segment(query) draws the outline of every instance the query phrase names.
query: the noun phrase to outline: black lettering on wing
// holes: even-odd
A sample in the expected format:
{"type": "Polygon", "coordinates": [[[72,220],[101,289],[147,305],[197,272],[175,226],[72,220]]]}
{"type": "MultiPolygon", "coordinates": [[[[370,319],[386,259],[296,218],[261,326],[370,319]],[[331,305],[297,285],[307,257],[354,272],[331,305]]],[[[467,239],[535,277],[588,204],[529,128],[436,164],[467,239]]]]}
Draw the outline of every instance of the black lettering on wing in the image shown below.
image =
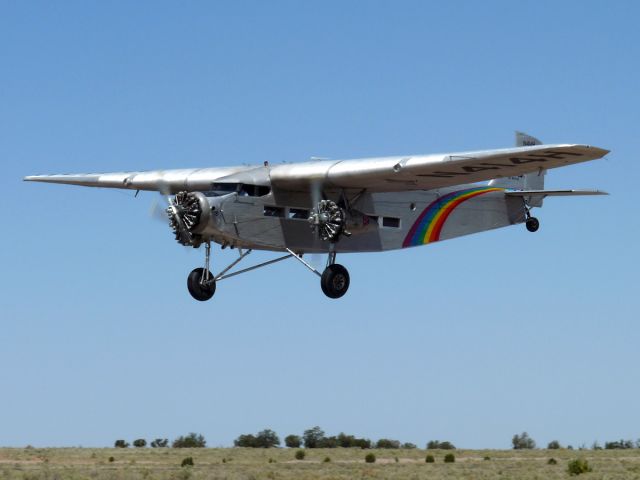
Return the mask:
{"type": "Polygon", "coordinates": [[[436,171],[438,172],[434,172],[431,174],[418,174],[415,176],[424,177],[449,178],[451,178],[458,175],[468,175],[468,173],[462,172],[446,172],[436,171]]]}

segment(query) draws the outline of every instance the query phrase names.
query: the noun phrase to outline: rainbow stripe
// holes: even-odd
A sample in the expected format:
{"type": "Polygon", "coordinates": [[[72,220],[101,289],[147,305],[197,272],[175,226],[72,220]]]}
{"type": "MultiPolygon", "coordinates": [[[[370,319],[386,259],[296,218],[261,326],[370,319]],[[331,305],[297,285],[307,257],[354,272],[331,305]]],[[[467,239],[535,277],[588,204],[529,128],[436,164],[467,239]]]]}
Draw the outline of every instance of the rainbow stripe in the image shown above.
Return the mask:
{"type": "Polygon", "coordinates": [[[447,219],[454,209],[467,200],[491,192],[503,191],[505,189],[488,187],[473,188],[455,191],[440,197],[430,204],[420,215],[413,225],[406,237],[403,243],[403,247],[416,246],[426,244],[440,240],[440,235],[447,219]]]}

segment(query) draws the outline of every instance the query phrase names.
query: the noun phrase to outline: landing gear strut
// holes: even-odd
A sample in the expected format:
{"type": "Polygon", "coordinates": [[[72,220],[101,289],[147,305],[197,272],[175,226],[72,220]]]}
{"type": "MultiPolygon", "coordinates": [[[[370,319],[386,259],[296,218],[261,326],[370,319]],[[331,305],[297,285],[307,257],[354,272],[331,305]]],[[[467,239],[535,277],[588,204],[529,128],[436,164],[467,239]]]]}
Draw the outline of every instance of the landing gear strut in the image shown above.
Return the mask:
{"type": "Polygon", "coordinates": [[[205,245],[205,268],[196,268],[190,273],[187,280],[187,285],[189,292],[193,298],[199,301],[206,301],[212,298],[216,289],[216,280],[209,268],[210,264],[210,256],[211,246],[209,241],[205,245]]]}
{"type": "Polygon", "coordinates": [[[536,232],[539,228],[540,224],[538,219],[530,215],[530,208],[524,199],[524,206],[526,218],[525,224],[526,228],[529,232],[536,232]]]}
{"type": "Polygon", "coordinates": [[[327,265],[321,276],[321,286],[322,290],[327,297],[334,299],[342,297],[348,290],[350,282],[350,278],[347,270],[344,266],[335,263],[336,253],[332,250],[329,254],[327,265]]]}
{"type": "Polygon", "coordinates": [[[325,269],[322,274],[302,258],[302,253],[286,248],[287,254],[272,260],[267,261],[236,271],[230,272],[238,263],[251,253],[251,249],[245,251],[238,247],[239,257],[218,274],[213,274],[210,270],[210,264],[211,246],[209,240],[205,244],[205,266],[194,269],[189,275],[187,281],[188,290],[193,298],[199,301],[206,301],[212,298],[216,290],[216,282],[291,258],[295,259],[320,278],[322,291],[330,298],[336,299],[341,297],[347,292],[350,282],[349,273],[345,267],[335,263],[336,253],[332,244],[325,269]]]}

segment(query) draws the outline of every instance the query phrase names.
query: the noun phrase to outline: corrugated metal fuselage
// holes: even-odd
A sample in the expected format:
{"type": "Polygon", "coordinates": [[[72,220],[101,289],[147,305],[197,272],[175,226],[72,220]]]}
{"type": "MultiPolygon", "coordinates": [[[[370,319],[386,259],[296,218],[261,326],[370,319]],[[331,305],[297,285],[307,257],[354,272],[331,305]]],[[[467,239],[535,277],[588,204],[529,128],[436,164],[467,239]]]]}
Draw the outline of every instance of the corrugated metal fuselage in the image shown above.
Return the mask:
{"type": "MultiPolygon", "coordinates": [[[[364,252],[383,251],[415,246],[524,222],[526,218],[526,209],[521,199],[506,196],[502,190],[471,184],[437,190],[381,193],[356,193],[351,195],[348,229],[353,234],[348,237],[342,236],[335,246],[335,252],[364,252]]],[[[246,196],[236,193],[207,197],[211,207],[211,216],[201,235],[217,243],[246,248],[280,251],[287,248],[301,253],[324,252],[329,251],[329,243],[320,239],[307,220],[311,203],[307,195],[289,196],[289,202],[276,202],[273,193],[259,197],[246,196]]]]}

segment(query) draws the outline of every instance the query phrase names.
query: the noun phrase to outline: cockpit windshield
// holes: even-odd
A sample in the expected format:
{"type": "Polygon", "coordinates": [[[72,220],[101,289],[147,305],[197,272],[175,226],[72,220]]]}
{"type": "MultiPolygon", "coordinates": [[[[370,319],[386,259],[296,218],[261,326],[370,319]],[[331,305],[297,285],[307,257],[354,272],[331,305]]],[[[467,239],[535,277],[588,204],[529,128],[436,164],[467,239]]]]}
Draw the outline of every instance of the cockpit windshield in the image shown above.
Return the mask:
{"type": "Polygon", "coordinates": [[[205,193],[208,196],[217,196],[237,192],[239,196],[258,197],[264,196],[269,194],[271,190],[269,186],[240,183],[213,183],[210,191],[205,193]]]}

